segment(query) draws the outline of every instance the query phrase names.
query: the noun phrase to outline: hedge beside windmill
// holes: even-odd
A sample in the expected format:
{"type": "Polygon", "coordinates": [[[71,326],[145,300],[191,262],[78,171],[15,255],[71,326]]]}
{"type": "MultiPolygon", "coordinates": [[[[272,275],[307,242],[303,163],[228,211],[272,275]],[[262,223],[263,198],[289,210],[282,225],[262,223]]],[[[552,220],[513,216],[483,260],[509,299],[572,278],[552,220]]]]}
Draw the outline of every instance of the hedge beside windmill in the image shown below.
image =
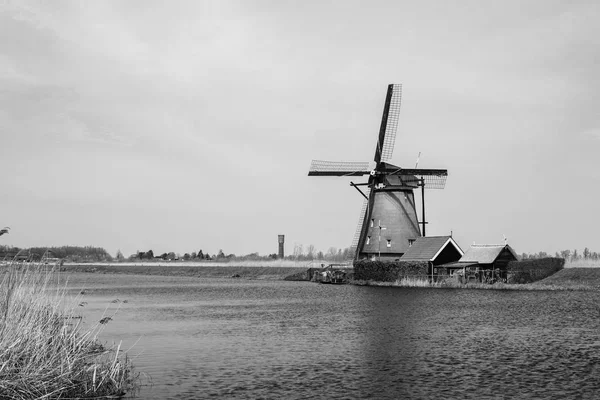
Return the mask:
{"type": "Polygon", "coordinates": [[[381,258],[394,259],[401,257],[418,237],[425,236],[425,215],[424,199],[422,205],[422,219],[419,223],[413,190],[420,188],[424,196],[424,189],[443,189],[448,174],[446,169],[404,169],[388,162],[392,158],[400,112],[402,85],[389,84],[375,151],[374,162],[337,162],[312,160],[308,176],[329,176],[346,177],[368,175],[368,182],[350,184],[360,192],[365,199],[361,211],[358,225],[352,245],[356,259],[373,258],[377,257],[381,258]]]}

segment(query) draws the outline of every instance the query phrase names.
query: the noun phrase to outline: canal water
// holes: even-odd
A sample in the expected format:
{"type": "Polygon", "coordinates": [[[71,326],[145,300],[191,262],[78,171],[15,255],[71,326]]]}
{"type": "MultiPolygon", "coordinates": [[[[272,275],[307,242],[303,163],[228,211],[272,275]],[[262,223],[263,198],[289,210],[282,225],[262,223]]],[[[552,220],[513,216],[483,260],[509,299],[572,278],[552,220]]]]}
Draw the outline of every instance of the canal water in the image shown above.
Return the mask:
{"type": "Polygon", "coordinates": [[[121,275],[75,274],[68,279],[72,294],[83,291],[81,312],[87,325],[109,315],[112,319],[99,337],[108,344],[121,341],[139,372],[147,377],[139,397],[145,399],[191,399],[214,398],[243,399],[392,399],[513,399],[595,399],[600,397],[600,292],[422,289],[326,285],[304,282],[121,275]]]}

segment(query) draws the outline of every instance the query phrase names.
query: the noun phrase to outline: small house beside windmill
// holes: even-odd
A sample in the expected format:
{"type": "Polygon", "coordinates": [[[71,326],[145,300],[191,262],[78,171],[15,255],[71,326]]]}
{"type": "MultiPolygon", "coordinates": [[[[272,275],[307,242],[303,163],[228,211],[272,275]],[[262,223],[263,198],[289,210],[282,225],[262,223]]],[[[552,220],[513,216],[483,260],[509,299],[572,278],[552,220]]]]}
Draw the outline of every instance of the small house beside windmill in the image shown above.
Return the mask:
{"type": "Polygon", "coordinates": [[[437,267],[444,264],[456,262],[465,254],[451,236],[433,236],[429,237],[419,237],[414,242],[398,261],[419,262],[428,262],[428,267],[427,276],[438,275],[437,267]]]}
{"type": "Polygon", "coordinates": [[[402,86],[390,84],[388,88],[373,162],[337,162],[312,160],[308,176],[335,176],[339,177],[368,176],[368,181],[361,183],[349,182],[365,199],[361,211],[358,225],[352,246],[356,259],[374,258],[394,260],[403,256],[417,239],[425,235],[425,214],[424,189],[443,189],[448,174],[446,169],[404,169],[388,162],[392,157],[400,111],[402,86]],[[414,190],[420,188],[422,197],[422,217],[420,223],[417,214],[417,207],[415,203],[414,190]]]}
{"type": "Polygon", "coordinates": [[[465,253],[458,262],[442,265],[450,275],[460,274],[466,282],[473,281],[483,282],[489,279],[505,279],[508,263],[518,259],[516,252],[507,244],[473,244],[465,253]]]}

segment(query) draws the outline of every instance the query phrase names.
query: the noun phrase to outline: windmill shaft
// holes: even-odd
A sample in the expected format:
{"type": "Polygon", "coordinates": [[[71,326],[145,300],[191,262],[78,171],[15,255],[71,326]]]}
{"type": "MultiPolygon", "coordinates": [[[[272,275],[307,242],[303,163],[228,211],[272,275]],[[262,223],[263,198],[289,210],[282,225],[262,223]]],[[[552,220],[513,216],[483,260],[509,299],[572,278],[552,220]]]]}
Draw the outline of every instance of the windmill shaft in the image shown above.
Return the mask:
{"type": "Polygon", "coordinates": [[[360,185],[366,185],[366,183],[362,184],[355,184],[352,182],[351,181],[351,186],[352,186],[367,200],[368,200],[368,196],[359,188],[357,187],[360,185]]]}
{"type": "Polygon", "coordinates": [[[426,235],[426,229],[425,210],[425,198],[424,200],[425,194],[425,183],[423,179],[421,186],[422,209],[422,236],[425,237],[426,235]]]}

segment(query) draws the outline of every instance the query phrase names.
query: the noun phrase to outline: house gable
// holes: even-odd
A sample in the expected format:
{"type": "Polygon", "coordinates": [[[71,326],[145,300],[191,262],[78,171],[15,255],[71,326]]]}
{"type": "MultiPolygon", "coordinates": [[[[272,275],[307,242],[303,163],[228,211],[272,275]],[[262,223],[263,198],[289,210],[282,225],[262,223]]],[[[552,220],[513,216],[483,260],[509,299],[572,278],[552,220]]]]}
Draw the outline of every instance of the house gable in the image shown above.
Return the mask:
{"type": "Polygon", "coordinates": [[[418,237],[407,252],[399,259],[403,261],[427,261],[437,265],[449,262],[457,261],[463,254],[462,250],[450,236],[436,236],[432,237],[418,237]]]}

